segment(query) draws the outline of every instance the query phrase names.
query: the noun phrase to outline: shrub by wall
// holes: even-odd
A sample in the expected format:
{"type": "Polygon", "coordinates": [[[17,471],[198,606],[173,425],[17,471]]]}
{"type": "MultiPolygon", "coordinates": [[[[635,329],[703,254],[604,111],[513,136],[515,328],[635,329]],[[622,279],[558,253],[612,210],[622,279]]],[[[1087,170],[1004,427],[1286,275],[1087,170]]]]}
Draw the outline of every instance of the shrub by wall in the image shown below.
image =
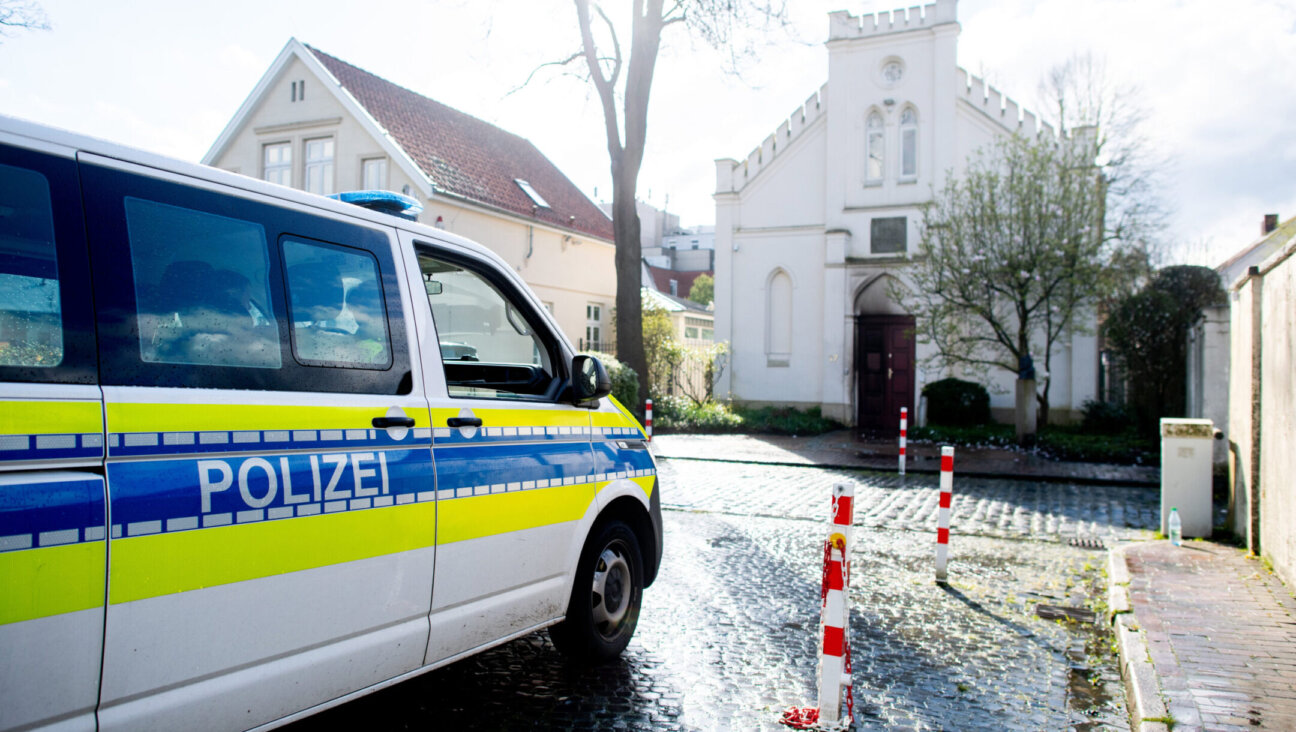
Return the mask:
{"type": "Polygon", "coordinates": [[[991,421],[988,391],[979,384],[954,378],[946,378],[926,385],[922,393],[927,399],[927,423],[931,425],[954,426],[970,426],[986,424],[991,421]]]}
{"type": "Polygon", "coordinates": [[[592,351],[587,354],[593,356],[602,363],[607,371],[612,383],[612,396],[625,407],[634,413],[638,414],[642,412],[642,406],[639,402],[639,381],[636,372],[610,354],[592,351]]]}

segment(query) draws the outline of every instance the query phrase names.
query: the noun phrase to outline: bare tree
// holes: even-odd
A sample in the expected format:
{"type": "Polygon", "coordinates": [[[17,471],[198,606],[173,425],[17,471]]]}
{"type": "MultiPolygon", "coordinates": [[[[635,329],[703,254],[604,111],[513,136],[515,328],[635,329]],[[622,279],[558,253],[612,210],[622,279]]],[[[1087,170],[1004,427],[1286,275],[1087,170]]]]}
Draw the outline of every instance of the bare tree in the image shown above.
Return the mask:
{"type": "Polygon", "coordinates": [[[896,291],[915,315],[919,338],[936,346],[934,360],[978,372],[999,369],[1016,375],[1025,356],[1043,357],[1037,394],[1039,424],[1047,424],[1053,348],[1065,335],[1085,331],[1088,312],[1113,285],[1113,262],[1124,245],[1098,226],[1104,204],[1102,178],[1093,165],[1093,148],[1087,136],[1064,140],[1015,136],[1003,139],[971,158],[962,176],[952,176],[924,209],[918,253],[911,271],[915,288],[907,297],[896,291]]]}
{"type": "MultiPolygon", "coordinates": [[[[1167,212],[1159,191],[1164,189],[1162,178],[1170,163],[1158,155],[1146,132],[1147,112],[1140,101],[1141,93],[1137,87],[1116,82],[1109,75],[1104,61],[1090,52],[1076,54],[1050,69],[1039,82],[1038,94],[1044,119],[1052,123],[1061,137],[1068,138],[1077,132],[1092,139],[1096,165],[1101,173],[1105,202],[1100,221],[1106,236],[1143,250],[1153,263],[1162,256],[1163,242],[1158,238],[1167,220],[1167,212]]],[[[1150,268],[1140,273],[1145,278],[1151,275],[1150,268]]]]}
{"type": "Polygon", "coordinates": [[[50,26],[46,14],[38,3],[28,0],[0,0],[0,38],[13,37],[18,30],[49,30],[50,26]]]}
{"type": "Polygon", "coordinates": [[[649,384],[642,329],[640,224],[636,209],[637,184],[646,144],[648,105],[664,29],[679,24],[712,47],[726,51],[732,69],[743,56],[743,44],[733,42],[747,30],[782,24],[786,20],[785,0],[632,0],[627,28],[612,19],[626,8],[589,0],[574,0],[581,40],[580,50],[553,65],[564,66],[582,60],[601,103],[613,186],[613,224],[616,248],[617,298],[615,310],[618,358],[638,372],[641,384],[649,384]],[[628,50],[622,41],[629,38],[628,50]]]}

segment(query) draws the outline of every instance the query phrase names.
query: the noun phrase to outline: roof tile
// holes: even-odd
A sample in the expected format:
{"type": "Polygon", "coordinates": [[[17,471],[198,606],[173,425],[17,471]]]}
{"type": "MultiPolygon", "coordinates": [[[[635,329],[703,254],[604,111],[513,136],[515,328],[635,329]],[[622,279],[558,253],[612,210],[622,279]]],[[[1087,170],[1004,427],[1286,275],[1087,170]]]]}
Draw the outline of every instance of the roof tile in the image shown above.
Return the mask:
{"type": "Polygon", "coordinates": [[[433,181],[438,191],[612,242],[614,234],[611,220],[528,140],[397,85],[307,45],[322,64],[433,181]],[[551,207],[537,207],[516,183],[516,179],[527,180],[551,207]]]}

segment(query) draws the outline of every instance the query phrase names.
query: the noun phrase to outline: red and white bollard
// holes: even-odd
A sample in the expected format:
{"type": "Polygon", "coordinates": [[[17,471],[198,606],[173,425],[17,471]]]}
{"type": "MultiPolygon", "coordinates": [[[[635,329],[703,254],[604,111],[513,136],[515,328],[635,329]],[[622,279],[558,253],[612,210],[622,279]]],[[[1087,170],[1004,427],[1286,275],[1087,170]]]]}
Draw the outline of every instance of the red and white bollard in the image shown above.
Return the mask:
{"type": "Polygon", "coordinates": [[[902,407],[900,419],[899,452],[899,473],[901,476],[905,475],[906,465],[907,429],[907,420],[908,412],[907,407],[902,407]]]}
{"type": "Polygon", "coordinates": [[[936,552],[936,582],[941,583],[947,582],[947,571],[949,531],[952,503],[952,490],[954,447],[944,445],[941,449],[940,496],[939,501],[936,552]]]}
{"type": "Polygon", "coordinates": [[[653,403],[653,402],[650,398],[646,400],[645,423],[646,437],[648,442],[651,442],[652,436],[653,403]]]}
{"type": "Polygon", "coordinates": [[[795,729],[848,729],[853,719],[853,690],[851,682],[851,659],[849,639],[849,608],[848,604],[850,531],[853,519],[853,485],[837,484],[833,487],[832,514],[828,538],[824,543],[823,578],[821,588],[821,649],[819,655],[819,682],[818,707],[790,707],[783,711],[782,723],[795,729]],[[844,718],[841,713],[843,689],[846,697],[846,714],[844,718]]]}
{"type": "Polygon", "coordinates": [[[832,520],[830,530],[822,605],[822,645],[820,657],[819,724],[821,728],[832,728],[840,725],[849,726],[853,711],[853,696],[850,671],[850,658],[848,632],[849,620],[848,598],[850,533],[853,516],[853,486],[849,484],[836,484],[833,489],[832,520]],[[843,721],[841,714],[843,688],[847,694],[847,715],[843,721]]]}

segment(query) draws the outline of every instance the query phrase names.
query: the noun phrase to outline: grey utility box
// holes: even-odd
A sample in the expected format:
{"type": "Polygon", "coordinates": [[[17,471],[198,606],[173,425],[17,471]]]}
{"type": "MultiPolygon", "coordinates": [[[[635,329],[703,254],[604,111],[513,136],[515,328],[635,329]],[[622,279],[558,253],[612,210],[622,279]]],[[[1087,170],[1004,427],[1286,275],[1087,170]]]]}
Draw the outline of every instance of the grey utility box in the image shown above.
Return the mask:
{"type": "Polygon", "coordinates": [[[1214,434],[1214,424],[1208,419],[1180,419],[1162,418],[1160,422],[1161,446],[1161,504],[1160,533],[1168,535],[1168,520],[1172,507],[1179,509],[1183,537],[1209,537],[1212,532],[1212,457],[1214,434]]]}

